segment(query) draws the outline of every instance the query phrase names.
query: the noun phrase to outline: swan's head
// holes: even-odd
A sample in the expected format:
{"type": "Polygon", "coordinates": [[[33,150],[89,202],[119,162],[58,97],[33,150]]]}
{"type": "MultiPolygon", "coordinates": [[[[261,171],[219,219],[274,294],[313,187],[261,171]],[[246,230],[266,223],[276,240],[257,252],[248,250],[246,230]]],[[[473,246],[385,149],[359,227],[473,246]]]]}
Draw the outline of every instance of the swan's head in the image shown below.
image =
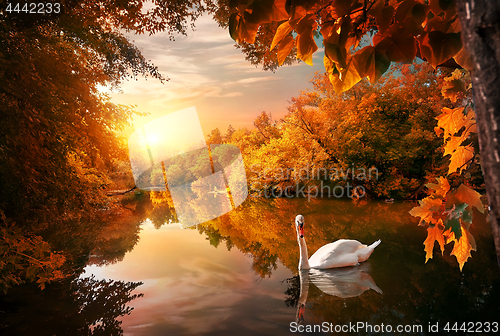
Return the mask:
{"type": "Polygon", "coordinates": [[[303,238],[304,236],[303,228],[304,222],[304,217],[301,215],[297,215],[295,219],[296,229],[300,238],[303,238]]]}

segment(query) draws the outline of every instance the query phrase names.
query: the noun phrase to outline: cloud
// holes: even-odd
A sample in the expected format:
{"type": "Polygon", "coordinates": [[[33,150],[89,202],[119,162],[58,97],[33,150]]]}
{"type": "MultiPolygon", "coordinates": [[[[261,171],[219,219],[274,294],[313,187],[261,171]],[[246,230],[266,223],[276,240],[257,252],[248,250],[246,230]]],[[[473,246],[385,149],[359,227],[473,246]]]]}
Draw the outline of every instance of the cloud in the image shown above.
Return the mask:
{"type": "Polygon", "coordinates": [[[246,78],[238,80],[235,82],[233,83],[240,84],[251,84],[253,83],[266,81],[281,80],[282,78],[283,77],[271,76],[267,76],[263,77],[254,77],[246,78]]]}
{"type": "Polygon", "coordinates": [[[245,60],[245,56],[240,50],[235,48],[227,30],[221,28],[209,17],[202,17],[196,23],[196,31],[187,31],[188,36],[178,36],[172,42],[167,33],[161,33],[151,36],[137,35],[129,36],[143,53],[144,57],[158,67],[159,72],[171,80],[162,84],[154,79],[132,81],[124,82],[122,88],[123,94],[112,93],[113,102],[127,104],[135,104],[139,112],[151,112],[151,119],[162,114],[195,105],[202,120],[202,127],[208,131],[216,127],[225,129],[229,123],[236,127],[240,127],[245,124],[251,127],[255,115],[262,110],[271,111],[277,115],[284,114],[290,98],[308,86],[308,76],[315,70],[322,69],[321,53],[314,55],[314,68],[302,63],[281,67],[275,73],[267,72],[245,60]]]}

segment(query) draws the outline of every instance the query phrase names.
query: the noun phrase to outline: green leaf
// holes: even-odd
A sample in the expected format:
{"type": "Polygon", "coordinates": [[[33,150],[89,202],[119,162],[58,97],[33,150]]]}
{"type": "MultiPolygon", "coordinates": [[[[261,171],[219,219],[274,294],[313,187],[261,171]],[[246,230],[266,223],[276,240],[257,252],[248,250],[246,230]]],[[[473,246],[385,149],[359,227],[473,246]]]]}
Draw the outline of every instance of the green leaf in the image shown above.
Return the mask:
{"type": "Polygon", "coordinates": [[[459,240],[462,234],[461,230],[461,226],[459,218],[448,218],[444,220],[445,227],[445,231],[451,228],[451,231],[455,234],[455,238],[458,240],[459,240]]]}
{"type": "Polygon", "coordinates": [[[468,205],[467,203],[461,203],[463,204],[455,205],[455,210],[454,210],[456,214],[459,214],[457,215],[461,216],[463,211],[465,210],[468,205]]]}
{"type": "Polygon", "coordinates": [[[471,223],[473,219],[473,215],[471,211],[465,210],[464,209],[462,216],[462,221],[466,222],[471,223]]]}

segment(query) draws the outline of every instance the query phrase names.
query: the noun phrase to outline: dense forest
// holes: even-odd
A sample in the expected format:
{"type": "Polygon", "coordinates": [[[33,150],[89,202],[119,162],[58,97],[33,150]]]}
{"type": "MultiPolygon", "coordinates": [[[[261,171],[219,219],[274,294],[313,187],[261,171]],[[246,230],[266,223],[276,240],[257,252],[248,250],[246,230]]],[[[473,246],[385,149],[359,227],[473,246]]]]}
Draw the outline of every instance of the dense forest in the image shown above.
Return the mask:
{"type": "MultiPolygon", "coordinates": [[[[326,74],[317,73],[312,82],[314,89],[291,99],[287,115],[280,120],[272,120],[272,113],[262,112],[254,121],[254,128],[250,130],[245,128],[235,130],[230,126],[224,135],[217,128],[207,136],[210,143],[230,143],[238,146],[243,152],[251,192],[259,196],[284,197],[285,188],[294,197],[304,197],[304,191],[298,196],[298,189],[305,185],[305,195],[321,196],[317,191],[324,187],[324,197],[354,197],[347,194],[346,185],[351,184],[350,190],[358,189],[361,197],[378,198],[411,199],[423,195],[424,184],[448,172],[449,158],[442,139],[435,131],[437,124],[436,118],[445,104],[451,107],[461,106],[470,101],[470,96],[463,94],[449,105],[443,100],[441,88],[452,71],[445,69],[435,71],[431,66],[424,63],[417,65],[399,65],[374,85],[364,81],[341,95],[337,95],[326,74]],[[336,190],[336,184],[346,189],[343,194],[336,190]]],[[[482,176],[478,165],[470,165],[467,171],[467,181],[478,187],[482,187],[482,176]]],[[[470,142],[477,147],[477,139],[470,142]]]]}

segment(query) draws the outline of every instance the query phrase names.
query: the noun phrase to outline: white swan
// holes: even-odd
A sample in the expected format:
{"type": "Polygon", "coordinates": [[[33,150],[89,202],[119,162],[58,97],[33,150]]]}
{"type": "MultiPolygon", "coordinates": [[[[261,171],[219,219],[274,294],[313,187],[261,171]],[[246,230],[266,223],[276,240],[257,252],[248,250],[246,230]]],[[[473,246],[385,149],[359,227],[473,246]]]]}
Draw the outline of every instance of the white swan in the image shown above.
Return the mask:
{"type": "Polygon", "coordinates": [[[299,270],[313,268],[322,269],[360,265],[359,263],[367,260],[373,251],[382,241],[379,240],[368,246],[361,243],[355,240],[340,239],[335,242],[327,244],[318,249],[309,259],[305,240],[303,227],[304,225],[304,217],[301,215],[297,215],[295,220],[297,235],[300,251],[299,270]]]}

